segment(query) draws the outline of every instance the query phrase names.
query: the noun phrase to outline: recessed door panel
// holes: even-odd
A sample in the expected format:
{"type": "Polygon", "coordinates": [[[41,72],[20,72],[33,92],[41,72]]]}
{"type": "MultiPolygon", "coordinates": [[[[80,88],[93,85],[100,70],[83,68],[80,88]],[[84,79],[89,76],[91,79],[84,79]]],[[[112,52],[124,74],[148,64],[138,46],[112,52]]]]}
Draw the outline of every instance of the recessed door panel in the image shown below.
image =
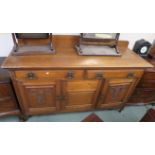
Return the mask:
{"type": "Polygon", "coordinates": [[[37,114],[48,113],[56,111],[59,109],[59,100],[57,100],[57,96],[59,96],[59,88],[57,82],[47,81],[41,81],[34,80],[30,81],[26,81],[18,82],[19,89],[22,100],[22,101],[24,108],[28,114],[37,114]]]}
{"type": "Polygon", "coordinates": [[[62,102],[64,103],[63,106],[64,109],[69,109],[67,110],[75,109],[76,111],[76,107],[78,109],[89,109],[95,107],[96,99],[97,101],[97,96],[98,96],[101,83],[101,80],[65,80],[63,81],[62,81],[64,101],[62,102]]]}
{"type": "Polygon", "coordinates": [[[28,103],[29,107],[34,108],[49,107],[56,107],[56,101],[55,103],[56,94],[56,89],[55,85],[50,85],[52,86],[25,86],[25,90],[28,101],[28,103]]]}
{"type": "Polygon", "coordinates": [[[126,102],[128,98],[133,90],[135,85],[136,79],[130,78],[132,79],[127,79],[119,78],[121,79],[117,78],[119,79],[106,79],[101,92],[99,98],[97,106],[103,108],[110,108],[115,106],[119,106],[126,102]]]}

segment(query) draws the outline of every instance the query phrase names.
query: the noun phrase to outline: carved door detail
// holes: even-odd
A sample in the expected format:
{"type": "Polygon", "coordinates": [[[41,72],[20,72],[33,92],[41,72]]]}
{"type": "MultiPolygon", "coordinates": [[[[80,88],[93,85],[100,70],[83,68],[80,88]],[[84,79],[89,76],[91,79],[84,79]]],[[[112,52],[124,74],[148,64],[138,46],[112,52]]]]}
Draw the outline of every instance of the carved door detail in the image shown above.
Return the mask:
{"type": "Polygon", "coordinates": [[[108,79],[110,80],[105,80],[105,83],[102,89],[100,94],[99,99],[97,106],[99,107],[103,107],[104,109],[104,107],[108,108],[109,106],[109,108],[115,106],[119,106],[123,103],[126,102],[126,101],[131,94],[131,92],[133,89],[135,83],[135,79],[108,79]]]}
{"type": "Polygon", "coordinates": [[[53,85],[49,86],[26,86],[25,89],[26,94],[29,106],[30,107],[34,108],[43,107],[56,107],[55,98],[56,95],[55,86],[53,85]]]}
{"type": "Polygon", "coordinates": [[[36,81],[28,82],[18,82],[19,89],[24,107],[26,110],[28,114],[38,114],[52,112],[57,111],[59,108],[59,100],[57,100],[57,96],[59,95],[59,90],[57,82],[47,82],[41,81],[37,82],[37,79],[36,81]]]}

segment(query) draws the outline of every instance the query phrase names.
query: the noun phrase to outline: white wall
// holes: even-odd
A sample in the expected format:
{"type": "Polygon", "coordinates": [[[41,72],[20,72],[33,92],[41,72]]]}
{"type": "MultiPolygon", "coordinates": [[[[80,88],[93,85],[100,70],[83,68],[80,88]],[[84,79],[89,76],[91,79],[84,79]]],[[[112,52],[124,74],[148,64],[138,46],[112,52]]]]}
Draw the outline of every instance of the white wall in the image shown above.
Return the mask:
{"type": "Polygon", "coordinates": [[[10,52],[13,46],[13,42],[12,39],[11,34],[7,33],[0,33],[0,57],[3,56],[7,56],[10,52]]]}
{"type": "Polygon", "coordinates": [[[140,39],[144,39],[150,42],[151,44],[155,38],[155,33],[121,33],[120,36],[120,40],[128,40],[129,42],[129,48],[131,48],[132,49],[135,43],[135,41],[139,40],[140,39]]]}
{"type": "MultiPolygon", "coordinates": [[[[129,46],[132,50],[134,44],[136,40],[141,39],[142,39],[142,38],[147,40],[151,42],[152,44],[152,42],[155,38],[155,33],[121,33],[120,38],[122,40],[128,40],[129,42],[129,46]]],[[[9,33],[0,33],[0,56],[7,56],[10,52],[13,46],[13,42],[11,36],[11,34],[9,33]]],[[[78,33],[74,33],[74,35],[78,35],[78,33]]],[[[71,35],[69,34],[64,34],[67,35],[71,35]]]]}

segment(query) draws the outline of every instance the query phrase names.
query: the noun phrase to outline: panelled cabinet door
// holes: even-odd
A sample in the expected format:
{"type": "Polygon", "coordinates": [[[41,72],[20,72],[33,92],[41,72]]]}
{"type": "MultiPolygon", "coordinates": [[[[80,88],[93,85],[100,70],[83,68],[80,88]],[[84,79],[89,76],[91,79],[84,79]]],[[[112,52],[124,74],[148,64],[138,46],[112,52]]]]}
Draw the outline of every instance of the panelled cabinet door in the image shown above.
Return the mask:
{"type": "Polygon", "coordinates": [[[39,83],[37,80],[35,81],[32,80],[32,82],[28,81],[29,82],[18,82],[19,90],[21,95],[22,101],[25,110],[26,109],[26,114],[39,114],[57,111],[59,108],[59,103],[57,99],[57,97],[59,94],[59,90],[57,82],[52,82],[48,81],[48,82],[43,81],[39,81],[39,83]]]}
{"type": "Polygon", "coordinates": [[[63,80],[61,81],[62,85],[63,102],[62,109],[65,110],[81,110],[90,109],[94,107],[98,97],[101,84],[102,81],[100,80],[63,80]]]}
{"type": "Polygon", "coordinates": [[[104,83],[104,85],[100,93],[99,99],[98,102],[97,107],[102,108],[108,108],[119,107],[124,103],[126,102],[128,98],[131,94],[135,85],[136,79],[128,78],[130,79],[120,78],[116,79],[106,79],[104,83]]]}
{"type": "Polygon", "coordinates": [[[12,88],[10,83],[0,83],[0,112],[10,111],[13,110],[17,110],[18,108],[15,98],[13,93],[12,88]]]}

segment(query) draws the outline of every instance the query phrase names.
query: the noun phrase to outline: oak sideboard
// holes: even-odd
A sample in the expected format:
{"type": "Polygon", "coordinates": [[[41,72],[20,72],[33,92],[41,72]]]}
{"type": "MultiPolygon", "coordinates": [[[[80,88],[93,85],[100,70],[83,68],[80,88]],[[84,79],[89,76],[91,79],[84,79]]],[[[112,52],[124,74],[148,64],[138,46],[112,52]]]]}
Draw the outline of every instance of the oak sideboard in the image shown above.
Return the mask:
{"type": "Polygon", "coordinates": [[[45,114],[63,112],[85,111],[95,109],[114,109],[112,108],[122,109],[126,104],[133,93],[145,70],[153,67],[151,64],[140,57],[128,48],[128,41],[119,41],[118,45],[121,55],[116,57],[108,56],[79,56],[76,51],[75,46],[78,42],[80,36],[65,36],[61,35],[59,36],[55,35],[53,38],[53,45],[55,48],[56,54],[52,55],[40,55],[18,56],[14,56],[10,53],[1,67],[9,70],[10,74],[18,100],[22,114],[26,117],[33,115],[45,114]]]}

